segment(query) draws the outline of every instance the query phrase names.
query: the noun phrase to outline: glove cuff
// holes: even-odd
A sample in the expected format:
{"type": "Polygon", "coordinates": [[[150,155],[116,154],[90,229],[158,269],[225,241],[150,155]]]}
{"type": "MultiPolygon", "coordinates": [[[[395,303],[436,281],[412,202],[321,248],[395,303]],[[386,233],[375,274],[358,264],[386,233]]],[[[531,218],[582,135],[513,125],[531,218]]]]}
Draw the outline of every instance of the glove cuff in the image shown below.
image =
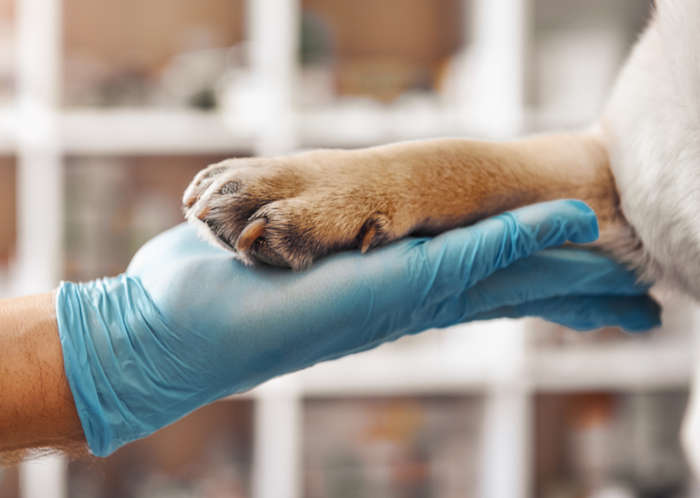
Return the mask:
{"type": "Polygon", "coordinates": [[[61,282],[56,295],[56,308],[59,336],[62,347],[65,371],[88,446],[93,454],[100,457],[107,456],[124,444],[152,433],[160,427],[147,423],[132,410],[135,401],[147,391],[147,372],[139,365],[137,346],[131,340],[133,330],[147,326],[144,319],[139,323],[128,318],[134,315],[130,310],[134,301],[150,303],[150,299],[137,280],[124,275],[113,278],[102,279],[86,283],[61,282]]]}

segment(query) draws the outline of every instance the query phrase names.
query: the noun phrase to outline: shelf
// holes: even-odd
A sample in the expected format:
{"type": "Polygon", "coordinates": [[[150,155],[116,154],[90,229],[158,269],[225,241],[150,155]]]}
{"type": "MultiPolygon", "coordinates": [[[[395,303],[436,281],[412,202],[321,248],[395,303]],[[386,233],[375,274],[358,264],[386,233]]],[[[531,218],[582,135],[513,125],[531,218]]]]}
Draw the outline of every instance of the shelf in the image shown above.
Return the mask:
{"type": "MultiPolygon", "coordinates": [[[[296,388],[282,390],[301,396],[315,397],[456,394],[486,392],[501,384],[501,370],[498,365],[472,357],[467,361],[457,362],[428,348],[427,352],[385,352],[381,349],[317,365],[303,371],[286,377],[296,388]]],[[[695,357],[691,350],[677,346],[644,347],[621,345],[570,350],[545,350],[530,354],[521,384],[514,378],[509,379],[508,385],[515,389],[562,392],[593,390],[647,390],[685,388],[690,384],[695,357]]],[[[261,391],[257,389],[234,398],[258,397],[261,391]]]]}
{"type": "Polygon", "coordinates": [[[523,337],[521,323],[509,320],[494,320],[454,326],[448,329],[428,331],[422,334],[404,337],[398,341],[386,344],[377,349],[330,362],[319,364],[300,373],[298,383],[301,393],[307,396],[370,395],[412,394],[463,394],[476,391],[482,392],[506,380],[510,383],[514,379],[518,384],[518,369],[522,364],[520,344],[523,337]]]}
{"type": "Polygon", "coordinates": [[[426,98],[419,98],[404,105],[381,105],[367,101],[364,105],[356,103],[350,104],[341,103],[321,109],[299,112],[298,117],[300,140],[303,146],[356,147],[405,140],[443,136],[454,136],[465,135],[468,127],[458,113],[426,98]]]}
{"type": "Polygon", "coordinates": [[[15,108],[8,105],[0,106],[0,154],[7,155],[15,154],[17,147],[17,138],[20,125],[18,121],[17,112],[15,108]]]}
{"type": "MultiPolygon", "coordinates": [[[[132,108],[108,109],[86,108],[54,112],[57,119],[57,139],[51,139],[50,144],[68,155],[109,154],[215,154],[250,150],[255,141],[251,126],[243,120],[225,119],[219,114],[186,109],[154,109],[132,108]]],[[[25,124],[23,117],[14,106],[0,107],[0,154],[16,154],[19,146],[20,131],[25,124]]]]}
{"type": "Polygon", "coordinates": [[[302,394],[309,397],[330,396],[421,394],[430,395],[440,393],[463,393],[486,389],[493,376],[494,367],[483,362],[474,361],[458,363],[449,361],[439,355],[416,351],[408,353],[386,353],[379,350],[317,365],[299,374],[302,394]]]}
{"type": "Polygon", "coordinates": [[[205,153],[228,153],[239,150],[249,150],[253,142],[253,132],[243,121],[229,120],[225,123],[220,114],[187,110],[161,110],[119,109],[117,110],[71,110],[60,113],[60,131],[63,150],[69,154],[108,154],[205,153]]]}
{"type": "MultiPolygon", "coordinates": [[[[238,119],[223,114],[185,110],[121,109],[112,110],[87,109],[63,111],[60,116],[60,142],[64,151],[69,154],[223,153],[252,149],[261,133],[256,133],[254,119],[238,119]]],[[[296,112],[292,117],[300,144],[304,147],[354,147],[372,145],[394,141],[450,135],[465,135],[465,129],[457,115],[432,104],[422,103],[416,106],[381,106],[373,103],[358,107],[341,104],[322,109],[296,112]]]]}
{"type": "MultiPolygon", "coordinates": [[[[181,109],[122,108],[113,109],[84,108],[58,111],[58,148],[67,155],[133,154],[217,154],[251,150],[262,133],[256,132],[255,120],[244,117],[237,118],[220,113],[181,109]]],[[[291,118],[301,147],[361,147],[397,141],[446,136],[481,136],[478,126],[471,125],[457,112],[437,103],[421,100],[408,105],[383,105],[368,102],[363,105],[341,103],[326,108],[296,111],[291,118]]],[[[0,110],[0,154],[14,154],[18,146],[18,135],[22,122],[16,109],[9,107],[0,110]]]]}
{"type": "Polygon", "coordinates": [[[686,387],[690,384],[695,362],[695,352],[685,344],[662,343],[659,341],[646,344],[624,344],[578,347],[570,350],[546,349],[532,352],[528,357],[528,374],[536,389],[549,391],[612,390],[643,390],[686,387]]]}
{"type": "MultiPolygon", "coordinates": [[[[63,153],[70,155],[224,154],[254,149],[259,134],[254,119],[230,117],[222,113],[180,109],[121,108],[114,109],[85,108],[65,110],[58,113],[58,146],[63,153]]],[[[300,147],[362,147],[398,141],[450,136],[475,137],[484,136],[484,131],[457,111],[430,99],[421,98],[409,104],[383,105],[366,101],[364,105],[340,103],[323,108],[296,111],[292,118],[300,147]]],[[[17,152],[19,130],[22,124],[18,113],[14,107],[0,108],[0,154],[13,154],[17,152]]],[[[569,128],[578,124],[574,121],[530,112],[526,114],[525,132],[547,128],[569,128]]]]}

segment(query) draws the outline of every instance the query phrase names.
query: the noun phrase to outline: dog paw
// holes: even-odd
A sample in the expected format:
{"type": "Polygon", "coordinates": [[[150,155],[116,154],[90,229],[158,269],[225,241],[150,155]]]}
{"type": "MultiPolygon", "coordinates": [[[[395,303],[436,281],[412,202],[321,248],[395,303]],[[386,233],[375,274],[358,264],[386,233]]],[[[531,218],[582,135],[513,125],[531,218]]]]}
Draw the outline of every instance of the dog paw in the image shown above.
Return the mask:
{"type": "Polygon", "coordinates": [[[363,252],[395,238],[390,215],[388,198],[378,187],[370,188],[368,179],[350,167],[340,167],[344,161],[319,160],[319,154],[267,159],[235,159],[212,165],[198,173],[184,193],[183,206],[187,219],[200,227],[201,233],[218,245],[231,251],[246,264],[262,262],[276,266],[290,267],[297,270],[308,267],[314,260],[330,252],[350,248],[360,248],[363,252]]]}

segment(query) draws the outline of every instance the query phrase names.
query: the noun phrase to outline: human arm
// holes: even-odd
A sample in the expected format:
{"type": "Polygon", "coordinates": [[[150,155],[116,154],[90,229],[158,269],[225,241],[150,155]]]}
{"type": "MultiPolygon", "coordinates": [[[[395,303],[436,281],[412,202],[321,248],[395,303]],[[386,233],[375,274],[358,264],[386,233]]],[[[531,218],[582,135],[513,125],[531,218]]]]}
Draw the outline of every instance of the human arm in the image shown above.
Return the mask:
{"type": "Polygon", "coordinates": [[[66,377],[56,321],[55,292],[32,296],[0,300],[0,400],[0,464],[21,460],[25,455],[24,451],[29,448],[56,448],[73,451],[85,448],[84,436],[66,377]]]}
{"type": "MultiPolygon", "coordinates": [[[[408,239],[363,255],[354,251],[327,258],[303,274],[267,267],[248,268],[231,259],[230,255],[199,240],[190,227],[180,226],[155,238],[140,250],[123,276],[80,284],[63,283],[57,294],[58,327],[68,379],[87,440],[93,453],[103,457],[129,441],[147,435],[204,404],[231,393],[244,391],[274,376],[297,370],[321,361],[365,350],[409,333],[481,318],[537,315],[576,328],[587,329],[616,324],[632,330],[645,330],[658,324],[658,307],[646,294],[646,287],[637,285],[633,275],[605,257],[578,250],[537,251],[570,241],[583,242],[594,240],[598,233],[592,212],[580,204],[561,201],[524,208],[433,239],[408,239]]],[[[54,434],[57,445],[70,434],[54,434]]],[[[36,373],[33,382],[44,382],[41,374],[36,373]]],[[[71,420],[70,406],[61,411],[71,420]]]]}

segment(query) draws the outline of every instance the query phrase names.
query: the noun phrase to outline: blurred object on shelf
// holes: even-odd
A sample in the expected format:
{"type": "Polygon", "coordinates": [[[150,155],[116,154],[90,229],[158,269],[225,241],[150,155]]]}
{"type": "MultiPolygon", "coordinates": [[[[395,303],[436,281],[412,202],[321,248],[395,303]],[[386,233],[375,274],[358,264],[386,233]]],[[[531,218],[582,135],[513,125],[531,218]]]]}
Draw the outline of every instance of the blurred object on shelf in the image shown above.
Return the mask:
{"type": "Polygon", "coordinates": [[[407,91],[414,91],[418,90],[431,91],[431,75],[425,67],[418,62],[401,60],[390,56],[367,56],[365,57],[356,57],[338,64],[336,76],[337,82],[336,86],[338,95],[370,96],[382,102],[391,102],[407,91]]]}
{"type": "Polygon", "coordinates": [[[592,28],[597,29],[602,25],[611,30],[615,30],[623,34],[627,42],[634,42],[648,21],[652,6],[650,1],[629,1],[589,0],[583,9],[579,0],[533,0],[533,27],[535,34],[545,34],[557,30],[575,30],[592,28]]]}
{"type": "Polygon", "coordinates": [[[334,60],[334,55],[336,51],[332,32],[330,27],[322,18],[312,11],[306,8],[301,11],[301,27],[299,53],[299,63],[303,66],[325,64],[332,64],[334,60]]]}
{"type": "Polygon", "coordinates": [[[79,0],[66,0],[64,6],[64,105],[72,106],[159,105],[193,105],[197,107],[211,107],[213,92],[219,74],[225,71],[226,67],[213,68],[227,59],[226,48],[243,41],[244,0],[201,0],[197,2],[182,0],[159,0],[144,2],[129,0],[118,2],[79,0]],[[182,82],[173,82],[173,75],[183,78],[182,82]],[[211,78],[208,86],[201,80],[211,78]],[[191,93],[182,94],[182,89],[189,89],[191,93]]]}
{"type": "Polygon", "coordinates": [[[299,75],[298,94],[295,102],[302,107],[330,105],[335,97],[335,83],[334,70],[336,49],[330,25],[320,16],[308,9],[302,9],[301,18],[300,42],[298,60],[300,66],[299,75]]]}
{"type": "Polygon", "coordinates": [[[65,278],[76,280],[85,280],[123,272],[137,249],[145,242],[158,233],[183,221],[181,206],[182,193],[197,171],[209,164],[223,160],[223,156],[140,156],[136,157],[72,157],[67,160],[66,175],[66,259],[65,278]]]}
{"type": "Polygon", "coordinates": [[[468,47],[466,47],[449,57],[445,58],[440,67],[435,82],[435,88],[439,93],[443,102],[446,106],[453,106],[457,103],[462,103],[468,107],[473,100],[477,97],[473,83],[474,79],[475,59],[473,51],[468,47]]]}
{"type": "Polygon", "coordinates": [[[75,498],[182,498],[195,496],[199,498],[243,498],[251,496],[250,481],[252,462],[252,441],[253,407],[250,401],[228,401],[208,405],[154,435],[126,446],[104,460],[91,458],[74,461],[69,464],[69,485],[68,496],[75,498]]]}
{"type": "Polygon", "coordinates": [[[585,10],[577,0],[534,0],[532,18],[534,23],[529,51],[530,62],[526,66],[526,95],[527,107],[534,112],[534,121],[546,127],[551,123],[559,126],[563,123],[569,126],[587,123],[598,116],[613,84],[618,70],[648,19],[649,13],[649,2],[594,0],[587,2],[585,10]]]}
{"type": "Polygon", "coordinates": [[[531,320],[529,328],[528,341],[533,349],[548,350],[561,348],[572,349],[583,346],[622,344],[646,345],[650,347],[661,344],[675,344],[682,348],[691,343],[694,337],[695,323],[694,304],[679,296],[674,296],[673,299],[663,299],[662,329],[640,334],[630,334],[618,328],[611,327],[591,332],[582,332],[570,330],[557,324],[537,319],[531,320]]]}
{"type": "Polygon", "coordinates": [[[7,266],[14,254],[16,241],[16,172],[15,159],[8,157],[0,157],[0,271],[7,266]]]}
{"type": "Polygon", "coordinates": [[[561,498],[617,496],[624,497],[686,497],[694,485],[679,442],[678,435],[687,397],[685,392],[663,391],[625,394],[600,392],[575,394],[538,394],[535,399],[535,464],[534,496],[546,498],[561,498]]]}
{"type": "Polygon", "coordinates": [[[637,335],[631,335],[618,328],[608,327],[593,331],[576,331],[557,324],[538,319],[532,319],[528,339],[532,348],[545,350],[558,349],[573,349],[578,347],[598,345],[602,346],[625,342],[632,343],[648,342],[650,338],[649,334],[637,335]]]}
{"type": "Polygon", "coordinates": [[[562,118],[571,121],[594,121],[599,114],[613,84],[620,63],[624,58],[627,47],[623,36],[613,28],[601,27],[575,31],[556,31],[539,37],[535,62],[539,83],[537,87],[536,101],[540,112],[546,115],[556,114],[562,118]]]}
{"type": "Polygon", "coordinates": [[[18,467],[12,468],[4,468],[0,467],[0,498],[20,498],[19,483],[19,474],[18,467]]]}
{"type": "Polygon", "coordinates": [[[216,95],[222,83],[228,77],[233,77],[245,68],[246,60],[246,45],[241,43],[232,47],[202,50],[183,53],[173,58],[163,70],[161,80],[163,91],[163,104],[179,105],[186,104],[192,107],[204,110],[210,110],[220,106],[216,95]]]}
{"type": "Polygon", "coordinates": [[[299,91],[296,97],[296,104],[303,108],[312,107],[328,106],[332,104],[336,98],[334,75],[332,66],[325,64],[310,64],[301,68],[299,78],[299,91]]]}
{"type": "Polygon", "coordinates": [[[397,340],[386,343],[380,346],[390,354],[398,354],[414,352],[418,352],[430,346],[444,343],[447,329],[434,329],[418,334],[411,334],[404,336],[397,340]]]}
{"type": "Polygon", "coordinates": [[[481,450],[482,404],[478,398],[454,397],[426,397],[420,398],[335,399],[307,400],[304,411],[304,495],[309,498],[336,497],[382,497],[386,498],[436,496],[443,498],[471,496],[476,492],[480,469],[478,465],[481,450]]]}
{"type": "Polygon", "coordinates": [[[224,82],[245,69],[245,44],[240,43],[231,47],[213,48],[185,51],[171,57],[156,74],[147,74],[137,71],[105,72],[92,61],[73,59],[67,71],[71,73],[77,86],[69,88],[66,92],[75,92],[78,97],[68,97],[69,105],[110,106],[129,106],[188,107],[204,110],[211,110],[218,107],[217,93],[224,82]]]}
{"type": "Polygon", "coordinates": [[[15,2],[11,0],[0,0],[0,104],[7,104],[13,99],[15,92],[16,79],[15,75],[16,69],[16,55],[17,49],[15,39],[14,14],[15,2]]]}
{"type": "MultiPolygon", "coordinates": [[[[302,0],[303,9],[301,45],[302,81],[326,81],[330,73],[334,82],[334,93],[338,96],[360,96],[369,97],[385,102],[391,102],[407,91],[431,91],[435,88],[442,62],[460,48],[464,37],[464,2],[457,0],[442,0],[438,2],[425,2],[421,0],[391,0],[380,2],[365,0],[353,2],[338,0],[302,0]],[[326,70],[325,80],[320,75],[326,70]]],[[[308,93],[302,86],[301,101],[308,101],[308,93]]]]}

